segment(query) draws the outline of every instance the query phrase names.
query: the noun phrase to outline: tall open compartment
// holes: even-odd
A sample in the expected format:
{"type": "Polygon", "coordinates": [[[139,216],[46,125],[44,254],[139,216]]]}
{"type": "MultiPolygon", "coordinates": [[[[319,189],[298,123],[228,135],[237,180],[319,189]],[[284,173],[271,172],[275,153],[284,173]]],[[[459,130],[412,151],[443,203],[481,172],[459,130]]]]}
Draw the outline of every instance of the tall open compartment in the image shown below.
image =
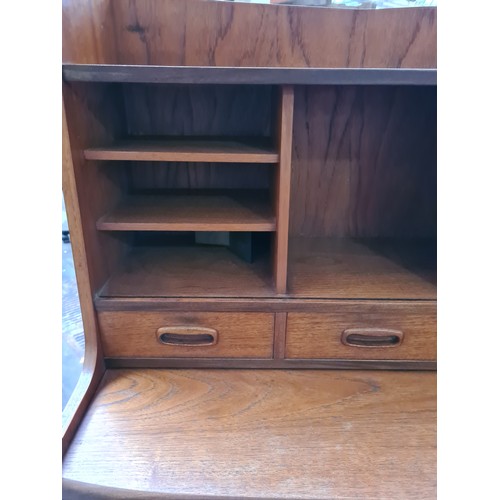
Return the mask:
{"type": "Polygon", "coordinates": [[[288,144],[281,145],[280,138],[284,119],[291,123],[292,89],[268,85],[190,85],[131,83],[125,82],[112,83],[92,82],[65,82],[64,92],[70,126],[69,133],[80,146],[77,184],[82,198],[93,197],[86,216],[92,245],[97,249],[101,262],[99,297],[233,297],[272,296],[285,290],[288,205],[280,211],[280,203],[288,194],[290,172],[288,144]],[[85,122],[92,123],[92,130],[84,130],[85,122]]]}

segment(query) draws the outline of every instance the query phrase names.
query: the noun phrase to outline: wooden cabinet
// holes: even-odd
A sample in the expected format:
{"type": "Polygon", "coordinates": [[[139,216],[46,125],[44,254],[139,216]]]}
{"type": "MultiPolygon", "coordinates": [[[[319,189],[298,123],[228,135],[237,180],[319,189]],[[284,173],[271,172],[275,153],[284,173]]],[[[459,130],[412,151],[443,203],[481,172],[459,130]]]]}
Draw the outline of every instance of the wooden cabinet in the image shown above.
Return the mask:
{"type": "MultiPolygon", "coordinates": [[[[436,240],[435,157],[436,90],[434,85],[365,84],[353,74],[351,85],[336,85],[334,72],[328,85],[224,84],[193,83],[186,69],[151,68],[146,75],[133,78],[136,70],[130,66],[128,75],[115,74],[113,67],[64,66],[64,96],[70,144],[74,145],[73,168],[85,239],[91,256],[89,268],[105,358],[142,358],[161,357],[169,368],[168,349],[140,347],[140,338],[148,338],[143,319],[184,300],[178,310],[205,312],[210,311],[241,313],[239,329],[265,333],[257,314],[243,315],[250,304],[254,313],[283,314],[287,340],[284,357],[278,345],[271,348],[277,361],[289,359],[358,360],[368,367],[370,360],[435,361],[436,240]],[[338,343],[343,330],[350,328],[394,328],[405,332],[400,345],[375,350],[338,343]],[[101,319],[116,309],[127,315],[134,341],[121,340],[118,349],[116,333],[101,319]],[[353,308],[349,305],[352,300],[367,301],[353,308]],[[187,81],[184,85],[169,82],[173,79],[187,81]]],[[[226,357],[270,358],[269,350],[234,356],[220,345],[206,350],[224,366],[226,357]]],[[[192,349],[181,349],[186,362],[204,355],[192,349]]],[[[284,325],[274,337],[285,338],[284,325]]]]}
{"type": "MultiPolygon", "coordinates": [[[[323,439],[341,447],[351,445],[337,440],[339,429],[356,428],[355,447],[371,442],[373,452],[389,458],[396,433],[384,443],[368,436],[370,404],[382,416],[381,403],[395,406],[400,386],[403,410],[417,429],[419,410],[427,414],[421,437],[426,464],[432,463],[433,406],[436,359],[436,115],[435,8],[372,11],[171,0],[124,3],[71,1],[64,4],[63,125],[63,180],[87,341],[84,374],[65,425],[65,450],[85,414],[79,442],[99,439],[99,424],[122,430],[139,463],[154,462],[151,482],[139,480],[140,488],[157,487],[161,493],[232,497],[239,495],[233,478],[242,473],[242,464],[220,448],[212,453],[229,472],[227,477],[218,467],[207,469],[211,490],[200,487],[208,454],[194,455],[193,489],[179,484],[187,478],[188,457],[178,455],[175,475],[159,473],[160,461],[169,459],[157,445],[151,419],[142,423],[145,443],[136,446],[141,429],[133,427],[150,411],[158,427],[178,426],[177,440],[200,438],[209,448],[216,441],[244,448],[244,432],[259,432],[251,419],[258,418],[265,429],[256,442],[275,443],[291,470],[306,470],[308,476],[287,484],[269,479],[269,497],[330,498],[349,495],[348,489],[334,490],[320,480],[339,450],[321,454],[323,465],[311,466],[310,456],[323,439]],[[304,441],[295,427],[316,423],[319,430],[304,441]],[[115,426],[104,409],[107,404],[125,419],[115,426]],[[357,369],[347,383],[334,369],[357,369]],[[209,431],[198,435],[179,415],[209,431]],[[426,393],[418,402],[412,395],[422,381],[426,393]],[[342,401],[351,396],[363,400],[358,408],[342,401]]],[[[419,484],[412,475],[407,486],[372,487],[354,492],[353,497],[418,498],[417,491],[433,491],[431,465],[419,484]]],[[[87,482],[92,470],[75,473],[93,447],[73,445],[65,463],[66,478],[87,482]]],[[[248,478],[242,481],[241,496],[265,498],[263,486],[248,478]]],[[[383,416],[375,433],[397,432],[383,416]]],[[[123,487],[128,482],[101,476],[103,486],[123,487]]],[[[269,476],[281,477],[277,458],[272,456],[269,476]]],[[[417,463],[412,459],[398,451],[401,464],[417,463]]],[[[359,472],[353,449],[351,465],[359,472]]],[[[404,439],[413,439],[408,427],[404,439]]]]}

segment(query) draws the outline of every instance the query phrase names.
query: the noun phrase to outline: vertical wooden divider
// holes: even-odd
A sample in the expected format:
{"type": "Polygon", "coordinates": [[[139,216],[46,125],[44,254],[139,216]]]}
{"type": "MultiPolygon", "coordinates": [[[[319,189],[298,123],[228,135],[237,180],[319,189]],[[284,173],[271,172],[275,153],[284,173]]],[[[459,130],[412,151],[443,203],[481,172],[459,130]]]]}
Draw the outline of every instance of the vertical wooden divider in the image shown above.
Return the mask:
{"type": "Polygon", "coordinates": [[[276,293],[285,294],[287,290],[288,240],[290,203],[291,169],[291,156],[294,100],[294,90],[292,86],[282,86],[280,90],[279,101],[277,140],[280,158],[275,178],[275,197],[276,231],[274,243],[274,278],[276,293]]]}
{"type": "Polygon", "coordinates": [[[286,335],[287,312],[278,312],[275,313],[274,332],[274,338],[273,359],[284,359],[285,355],[286,335]]]}

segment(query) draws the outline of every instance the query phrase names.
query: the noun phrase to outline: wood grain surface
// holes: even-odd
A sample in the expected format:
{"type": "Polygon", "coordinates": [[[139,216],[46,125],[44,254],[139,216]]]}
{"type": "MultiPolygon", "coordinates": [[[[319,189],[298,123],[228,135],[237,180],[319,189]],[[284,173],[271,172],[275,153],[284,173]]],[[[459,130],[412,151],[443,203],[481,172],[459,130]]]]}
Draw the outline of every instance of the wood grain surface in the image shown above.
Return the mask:
{"type": "Polygon", "coordinates": [[[435,304],[417,304],[395,302],[391,304],[381,304],[374,300],[371,304],[358,307],[355,313],[350,308],[337,305],[330,314],[312,313],[289,313],[287,319],[286,344],[285,357],[293,358],[326,359],[326,358],[355,359],[436,360],[436,346],[437,313],[435,304]],[[344,345],[341,341],[342,333],[349,329],[372,329],[375,328],[392,329],[403,333],[402,343],[393,347],[364,347],[344,345]]]}
{"type": "Polygon", "coordinates": [[[109,357],[184,357],[272,358],[273,349],[274,315],[269,313],[203,313],[195,312],[173,313],[149,312],[142,313],[128,312],[100,312],[98,318],[103,346],[104,356],[109,357]],[[157,329],[176,326],[185,327],[198,327],[214,329],[218,332],[217,344],[208,346],[175,346],[160,344],[157,338],[157,329]]]}
{"type": "Polygon", "coordinates": [[[289,297],[316,298],[370,299],[419,299],[436,300],[436,240],[392,240],[294,237],[290,242],[288,293],[289,297]]]}
{"type": "Polygon", "coordinates": [[[218,247],[186,246],[170,247],[138,247],[132,250],[121,266],[110,278],[99,294],[102,297],[253,297],[269,297],[275,295],[269,259],[261,258],[250,264],[244,261],[226,248],[218,247]]]}
{"type": "Polygon", "coordinates": [[[269,148],[243,140],[202,139],[198,138],[194,139],[154,138],[147,139],[140,137],[118,142],[108,147],[85,149],[85,159],[100,160],[127,161],[201,162],[238,163],[270,163],[277,162],[279,158],[278,153],[269,148]]]}
{"type": "Polygon", "coordinates": [[[383,499],[391,498],[428,499],[436,497],[436,373],[426,373],[246,370],[109,370],[63,462],[63,478],[110,487],[174,495],[191,494],[200,497],[338,499],[344,498],[383,499]]]}
{"type": "Polygon", "coordinates": [[[272,177],[271,173],[275,171],[275,165],[259,164],[219,163],[151,162],[140,161],[142,162],[129,162],[125,165],[121,165],[127,172],[130,193],[139,193],[144,190],[149,191],[161,189],[253,189],[264,189],[268,190],[271,184],[272,177]]]}
{"type": "Polygon", "coordinates": [[[124,84],[120,86],[126,119],[128,136],[135,136],[216,137],[233,138],[249,137],[259,138],[271,136],[272,96],[272,86],[228,85],[176,85],[154,84],[124,84]]]}
{"type": "Polygon", "coordinates": [[[189,0],[134,0],[129,2],[72,0],[63,3],[62,33],[63,45],[63,62],[70,63],[166,65],[175,66],[292,67],[341,68],[436,68],[436,35],[437,19],[436,8],[415,8],[375,10],[343,9],[327,9],[189,0]]]}
{"type": "Polygon", "coordinates": [[[224,195],[215,196],[198,194],[188,195],[144,196],[135,196],[127,197],[116,207],[97,221],[98,230],[116,231],[274,231],[276,227],[276,221],[269,201],[262,197],[260,192],[254,195],[248,192],[239,196],[231,190],[224,195]]]}
{"type": "Polygon", "coordinates": [[[436,237],[437,194],[436,181],[436,89],[429,87],[410,87],[327,86],[323,87],[295,87],[294,127],[292,163],[292,203],[290,232],[295,235],[350,237],[436,237]]]}

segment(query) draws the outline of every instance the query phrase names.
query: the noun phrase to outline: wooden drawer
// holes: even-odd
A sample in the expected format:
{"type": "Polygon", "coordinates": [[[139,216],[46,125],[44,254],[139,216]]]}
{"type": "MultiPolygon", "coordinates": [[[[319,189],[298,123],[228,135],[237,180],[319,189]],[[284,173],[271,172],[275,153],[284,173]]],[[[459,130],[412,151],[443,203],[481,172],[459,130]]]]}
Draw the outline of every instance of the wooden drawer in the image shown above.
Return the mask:
{"type": "Polygon", "coordinates": [[[151,357],[174,358],[180,357],[209,358],[219,357],[230,358],[271,358],[273,349],[274,321],[274,314],[268,313],[205,313],[117,312],[101,311],[98,316],[104,353],[105,357],[151,357]]]}
{"type": "Polygon", "coordinates": [[[434,361],[436,357],[436,304],[408,303],[376,303],[370,304],[353,303],[335,305],[330,313],[289,313],[287,319],[285,358],[320,359],[361,359],[384,360],[427,360],[434,361]]]}

